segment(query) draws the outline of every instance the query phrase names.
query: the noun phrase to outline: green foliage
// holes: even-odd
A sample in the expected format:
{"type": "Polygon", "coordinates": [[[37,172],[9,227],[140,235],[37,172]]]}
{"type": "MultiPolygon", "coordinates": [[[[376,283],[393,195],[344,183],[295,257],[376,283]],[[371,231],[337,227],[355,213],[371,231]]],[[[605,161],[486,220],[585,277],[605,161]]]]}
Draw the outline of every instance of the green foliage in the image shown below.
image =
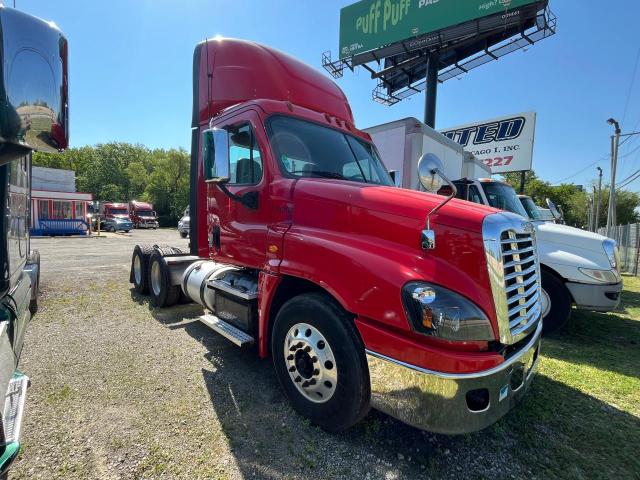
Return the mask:
{"type": "MultiPolygon", "coordinates": [[[[580,227],[586,226],[588,222],[588,213],[590,206],[589,200],[592,196],[592,190],[590,184],[585,192],[573,184],[562,184],[554,187],[548,182],[539,179],[532,170],[526,173],[525,194],[530,196],[538,206],[546,207],[546,198],[550,198],[555,203],[562,208],[567,224],[580,227]]],[[[623,190],[616,192],[616,206],[617,224],[631,223],[640,221],[640,216],[637,211],[640,206],[640,194],[623,190]]],[[[602,200],[599,225],[603,227],[606,223],[608,204],[609,188],[602,188],[602,200]]],[[[520,183],[520,172],[504,174],[504,180],[515,188],[519,193],[520,183]]]]}
{"type": "Polygon", "coordinates": [[[185,149],[151,150],[142,145],[115,142],[69,149],[62,154],[33,153],[33,165],[38,166],[75,170],[78,191],[94,193],[95,200],[127,202],[131,200],[143,200],[151,202],[164,225],[175,225],[189,201],[189,180],[190,158],[185,149]]]}

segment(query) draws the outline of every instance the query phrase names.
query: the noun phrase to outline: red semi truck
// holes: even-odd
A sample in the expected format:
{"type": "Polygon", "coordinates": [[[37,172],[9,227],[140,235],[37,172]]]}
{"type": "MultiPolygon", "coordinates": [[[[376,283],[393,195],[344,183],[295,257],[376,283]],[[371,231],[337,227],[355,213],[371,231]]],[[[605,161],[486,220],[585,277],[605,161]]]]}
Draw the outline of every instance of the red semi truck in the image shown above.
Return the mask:
{"type": "MultiPolygon", "coordinates": [[[[284,392],[297,411],[328,431],[344,430],[359,421],[372,406],[419,428],[451,434],[482,430],[506,414],[526,392],[537,365],[541,333],[539,270],[532,224],[517,215],[432,194],[395,188],[368,135],[355,127],[351,109],[343,92],[322,74],[281,52],[247,41],[225,39],[201,43],[195,48],[191,163],[190,252],[158,245],[137,245],[133,252],[130,279],[138,293],[149,293],[158,307],[174,304],[182,293],[207,309],[199,320],[240,347],[256,343],[259,357],[271,357],[284,392]]],[[[438,189],[440,174],[437,160],[425,158],[420,166],[422,183],[438,189]]]]}
{"type": "Polygon", "coordinates": [[[106,218],[118,218],[129,219],[129,208],[128,204],[124,203],[110,202],[101,202],[99,206],[99,213],[103,215],[105,219],[106,218]]]}
{"type": "Polygon", "coordinates": [[[158,220],[156,213],[153,209],[153,205],[147,202],[133,201],[129,201],[129,216],[134,227],[135,228],[151,228],[155,229],[159,227],[158,220]]]}

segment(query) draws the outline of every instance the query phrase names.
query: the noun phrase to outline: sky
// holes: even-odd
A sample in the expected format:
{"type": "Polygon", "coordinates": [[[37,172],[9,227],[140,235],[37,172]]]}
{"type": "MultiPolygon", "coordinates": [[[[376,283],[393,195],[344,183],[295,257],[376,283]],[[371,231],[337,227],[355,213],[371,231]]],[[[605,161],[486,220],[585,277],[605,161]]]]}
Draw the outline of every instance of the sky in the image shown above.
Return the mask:
{"type": "MultiPolygon", "coordinates": [[[[280,49],[322,71],[321,54],[328,50],[337,58],[340,9],[353,1],[217,0],[15,0],[18,9],[56,23],[69,39],[71,144],[75,147],[112,141],[139,143],[154,148],[190,147],[193,48],[199,41],[219,35],[252,40],[280,49]]],[[[637,33],[640,4],[637,0],[600,1],[596,0],[550,0],[550,8],[557,17],[557,34],[523,51],[513,53],[440,85],[438,92],[436,128],[440,129],[526,111],[537,111],[533,167],[539,177],[555,184],[561,181],[587,185],[597,178],[596,166],[604,168],[603,182],[610,182],[610,137],[614,130],[605,121],[612,116],[620,122],[623,133],[640,130],[640,66],[634,69],[640,50],[640,37],[637,33]]],[[[349,99],[359,129],[407,117],[423,118],[424,93],[390,107],[375,103],[370,96],[376,82],[362,69],[336,80],[349,99]]],[[[628,139],[620,148],[617,183],[640,169],[640,135],[628,139]]],[[[640,178],[626,188],[640,192],[640,178]]],[[[5,0],[6,6],[12,6],[14,0],[5,0]]]]}

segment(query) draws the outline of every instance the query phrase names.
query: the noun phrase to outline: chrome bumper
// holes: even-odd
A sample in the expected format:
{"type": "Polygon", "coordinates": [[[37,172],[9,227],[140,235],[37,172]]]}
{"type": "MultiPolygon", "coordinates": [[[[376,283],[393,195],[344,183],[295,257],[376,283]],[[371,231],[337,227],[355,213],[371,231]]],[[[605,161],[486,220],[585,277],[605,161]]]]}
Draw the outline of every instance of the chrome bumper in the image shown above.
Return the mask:
{"type": "Polygon", "coordinates": [[[494,423],[512,409],[522,397],[531,382],[538,364],[542,324],[540,320],[538,326],[527,344],[501,364],[489,370],[467,374],[454,374],[432,371],[398,361],[368,350],[367,355],[371,384],[371,406],[403,422],[424,430],[447,434],[462,434],[480,430],[494,423]]]}
{"type": "Polygon", "coordinates": [[[29,385],[29,378],[26,376],[16,371],[12,379],[9,383],[6,394],[2,420],[4,436],[4,443],[0,447],[0,476],[4,474],[9,468],[17,456],[20,450],[20,436],[27,389],[29,385]]]}

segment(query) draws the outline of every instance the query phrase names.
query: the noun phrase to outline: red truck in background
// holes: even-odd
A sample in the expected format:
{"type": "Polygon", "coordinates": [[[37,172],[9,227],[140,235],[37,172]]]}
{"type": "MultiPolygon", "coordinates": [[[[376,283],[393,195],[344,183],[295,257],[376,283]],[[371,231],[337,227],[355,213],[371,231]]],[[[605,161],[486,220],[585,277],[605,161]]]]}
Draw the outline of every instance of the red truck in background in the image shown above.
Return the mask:
{"type": "MultiPolygon", "coordinates": [[[[532,224],[517,215],[429,193],[395,188],[368,134],[357,129],[346,96],[330,79],[284,53],[247,41],[224,39],[201,43],[195,48],[191,162],[190,251],[158,245],[136,245],[132,257],[130,279],[138,293],[149,293],[156,307],[176,304],[182,292],[207,310],[199,320],[240,347],[256,343],[259,357],[271,356],[282,389],[298,412],[326,430],[338,432],[358,422],[372,406],[418,428],[453,434],[483,429],[506,414],[526,392],[537,365],[541,331],[539,270],[532,224]]],[[[419,166],[422,184],[438,189],[442,177],[437,159],[425,157],[419,166]]]]}
{"type": "Polygon", "coordinates": [[[135,201],[129,201],[129,216],[134,227],[135,228],[151,228],[155,229],[159,227],[157,215],[153,209],[153,205],[147,202],[135,201]]]}
{"type": "Polygon", "coordinates": [[[99,209],[99,213],[105,217],[103,218],[129,218],[129,207],[127,203],[107,202],[100,202],[99,209]]]}

